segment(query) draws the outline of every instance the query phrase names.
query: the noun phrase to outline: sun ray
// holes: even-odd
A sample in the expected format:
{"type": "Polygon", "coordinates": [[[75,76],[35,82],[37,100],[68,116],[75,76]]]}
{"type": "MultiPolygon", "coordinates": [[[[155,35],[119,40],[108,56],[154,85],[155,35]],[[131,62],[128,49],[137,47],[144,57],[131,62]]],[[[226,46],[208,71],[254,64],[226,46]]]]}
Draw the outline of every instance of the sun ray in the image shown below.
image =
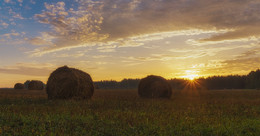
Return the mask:
{"type": "Polygon", "coordinates": [[[183,94],[190,96],[199,96],[201,92],[201,90],[203,90],[204,89],[202,85],[201,84],[199,77],[198,71],[194,70],[187,70],[186,69],[185,74],[187,74],[181,77],[184,78],[185,81],[183,85],[184,87],[184,89],[182,91],[183,94]]]}

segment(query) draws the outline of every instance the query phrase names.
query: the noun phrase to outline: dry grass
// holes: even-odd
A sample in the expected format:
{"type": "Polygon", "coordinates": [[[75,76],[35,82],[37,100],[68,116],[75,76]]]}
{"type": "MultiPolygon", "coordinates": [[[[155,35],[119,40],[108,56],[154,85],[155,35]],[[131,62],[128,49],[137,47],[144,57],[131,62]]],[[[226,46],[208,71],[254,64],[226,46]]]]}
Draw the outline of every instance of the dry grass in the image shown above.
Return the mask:
{"type": "Polygon", "coordinates": [[[83,100],[79,101],[71,100],[67,101],[61,100],[47,100],[47,96],[44,91],[28,90],[0,90],[0,127],[1,125],[0,135],[93,135],[175,135],[179,136],[192,135],[211,135],[216,136],[223,135],[241,135],[248,136],[246,135],[256,136],[260,135],[260,91],[254,90],[226,90],[204,91],[187,90],[185,91],[174,91],[171,99],[140,99],[136,90],[96,90],[91,100],[83,100]]]}

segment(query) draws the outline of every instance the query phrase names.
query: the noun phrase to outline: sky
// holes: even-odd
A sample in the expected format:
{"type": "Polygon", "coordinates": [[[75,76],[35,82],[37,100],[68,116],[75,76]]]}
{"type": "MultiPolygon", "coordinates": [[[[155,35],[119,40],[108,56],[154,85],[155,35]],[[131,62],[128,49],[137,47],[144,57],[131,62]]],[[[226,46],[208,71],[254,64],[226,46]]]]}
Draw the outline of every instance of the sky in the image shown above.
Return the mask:
{"type": "Polygon", "coordinates": [[[206,77],[216,75],[227,75],[234,74],[244,75],[260,67],[260,0],[63,0],[0,0],[0,87],[12,87],[15,83],[19,82],[23,83],[27,80],[40,80],[46,82],[51,72],[58,67],[65,65],[83,70],[91,75],[94,81],[113,79],[119,81],[125,78],[142,78],[151,74],[163,76],[168,79],[177,78],[206,77]]]}

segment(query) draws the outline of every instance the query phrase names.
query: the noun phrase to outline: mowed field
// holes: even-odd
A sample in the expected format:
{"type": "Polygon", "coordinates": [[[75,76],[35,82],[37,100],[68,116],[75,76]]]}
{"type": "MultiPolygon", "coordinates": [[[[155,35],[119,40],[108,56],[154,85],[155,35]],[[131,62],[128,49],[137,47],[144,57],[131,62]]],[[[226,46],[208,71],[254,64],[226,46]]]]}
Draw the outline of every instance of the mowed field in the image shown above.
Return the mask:
{"type": "Polygon", "coordinates": [[[116,135],[121,136],[127,135],[140,136],[195,136],[199,135],[208,136],[260,136],[260,90],[219,90],[205,91],[189,90],[175,91],[171,99],[142,99],[138,97],[137,90],[96,90],[91,100],[48,100],[45,91],[14,90],[13,89],[0,90],[0,135],[27,135],[25,136],[36,135],[87,135],[91,136],[95,135],[108,136],[112,136],[116,135]]]}

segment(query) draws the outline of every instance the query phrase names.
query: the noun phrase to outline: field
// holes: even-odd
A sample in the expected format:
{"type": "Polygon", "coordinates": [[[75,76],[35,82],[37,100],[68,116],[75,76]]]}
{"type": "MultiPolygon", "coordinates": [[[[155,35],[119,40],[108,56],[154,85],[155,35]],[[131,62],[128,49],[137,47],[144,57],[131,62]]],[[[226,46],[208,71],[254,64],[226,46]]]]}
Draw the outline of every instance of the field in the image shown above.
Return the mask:
{"type": "Polygon", "coordinates": [[[11,90],[0,90],[0,135],[24,135],[28,136],[33,135],[87,135],[91,136],[96,135],[106,136],[115,135],[122,136],[126,135],[141,136],[145,135],[150,136],[171,136],[200,136],[260,136],[260,91],[254,90],[228,90],[202,91],[190,90],[174,92],[172,99],[142,99],[138,97],[137,90],[96,90],[91,100],[78,101],[72,100],[48,100],[45,91],[11,90]]]}

